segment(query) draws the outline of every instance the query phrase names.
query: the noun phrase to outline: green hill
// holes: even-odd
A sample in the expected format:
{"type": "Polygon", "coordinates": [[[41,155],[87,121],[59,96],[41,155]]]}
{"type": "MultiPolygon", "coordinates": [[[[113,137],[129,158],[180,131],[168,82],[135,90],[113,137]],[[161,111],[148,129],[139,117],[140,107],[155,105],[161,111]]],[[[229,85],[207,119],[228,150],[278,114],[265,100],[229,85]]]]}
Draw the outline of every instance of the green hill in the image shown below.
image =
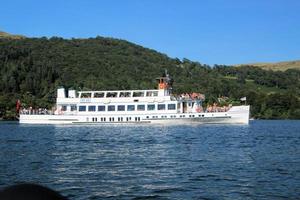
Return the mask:
{"type": "Polygon", "coordinates": [[[166,55],[150,49],[122,40],[100,37],[84,39],[65,39],[56,37],[48,38],[37,38],[0,39],[0,117],[8,119],[14,117],[15,101],[21,98],[22,106],[45,107],[51,108],[55,100],[56,90],[60,85],[67,88],[95,90],[130,89],[148,89],[156,87],[155,78],[161,75],[166,68],[174,79],[174,93],[191,92],[200,92],[206,94],[206,103],[216,102],[219,96],[229,96],[229,103],[234,102],[245,95],[251,105],[251,115],[258,118],[300,118],[300,103],[299,99],[300,93],[300,71],[290,69],[283,72],[267,71],[257,67],[238,67],[218,66],[212,67],[185,59],[181,60],[171,58],[166,55]]]}
{"type": "MultiPolygon", "coordinates": [[[[300,60],[298,60],[294,61],[279,62],[275,63],[257,63],[245,64],[248,65],[259,67],[266,70],[281,71],[285,71],[289,69],[296,69],[300,70],[300,60]]],[[[244,64],[242,65],[237,65],[239,66],[243,66],[244,64]]]]}

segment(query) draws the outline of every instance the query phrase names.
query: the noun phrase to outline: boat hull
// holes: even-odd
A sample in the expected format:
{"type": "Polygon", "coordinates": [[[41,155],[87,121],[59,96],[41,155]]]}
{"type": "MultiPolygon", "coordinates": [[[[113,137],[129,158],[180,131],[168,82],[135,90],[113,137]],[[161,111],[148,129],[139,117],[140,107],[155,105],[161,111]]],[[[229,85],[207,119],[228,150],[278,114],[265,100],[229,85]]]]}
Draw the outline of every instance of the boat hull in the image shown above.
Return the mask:
{"type": "Polygon", "coordinates": [[[213,123],[218,124],[249,124],[249,116],[250,106],[246,106],[233,106],[230,110],[226,112],[198,113],[175,113],[165,114],[167,113],[159,114],[160,113],[152,114],[144,114],[122,115],[115,114],[115,115],[103,115],[98,114],[76,115],[20,115],[19,122],[22,124],[176,124],[209,124],[213,123]]]}

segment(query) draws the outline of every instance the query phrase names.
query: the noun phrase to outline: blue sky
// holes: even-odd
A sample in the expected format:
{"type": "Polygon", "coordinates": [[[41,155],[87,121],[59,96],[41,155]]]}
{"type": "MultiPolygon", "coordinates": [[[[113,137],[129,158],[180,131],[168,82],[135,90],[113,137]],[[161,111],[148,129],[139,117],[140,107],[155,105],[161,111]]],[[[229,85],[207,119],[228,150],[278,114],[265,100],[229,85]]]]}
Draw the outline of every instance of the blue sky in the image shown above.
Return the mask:
{"type": "Polygon", "coordinates": [[[64,0],[48,0],[43,1],[37,0],[11,0],[7,1],[3,0],[0,6],[0,30],[15,34],[21,34],[31,37],[50,36],[58,36],[66,38],[83,38],[101,36],[124,39],[158,51],[166,54],[171,57],[185,58],[207,64],[231,64],[261,62],[272,62],[290,60],[300,60],[300,0],[187,0],[64,0]]]}

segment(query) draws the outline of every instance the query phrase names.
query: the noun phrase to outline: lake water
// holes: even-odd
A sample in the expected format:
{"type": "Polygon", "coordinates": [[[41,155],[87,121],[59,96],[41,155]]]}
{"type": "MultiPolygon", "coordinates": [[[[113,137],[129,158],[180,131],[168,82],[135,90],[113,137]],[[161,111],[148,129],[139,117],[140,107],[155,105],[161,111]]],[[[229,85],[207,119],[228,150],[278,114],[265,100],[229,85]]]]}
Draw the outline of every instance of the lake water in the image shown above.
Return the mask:
{"type": "Polygon", "coordinates": [[[78,200],[85,199],[287,199],[300,199],[300,121],[255,121],[246,126],[228,125],[168,126],[60,126],[22,125],[15,123],[0,123],[0,188],[13,184],[27,182],[41,184],[51,188],[72,199],[78,200]]]}

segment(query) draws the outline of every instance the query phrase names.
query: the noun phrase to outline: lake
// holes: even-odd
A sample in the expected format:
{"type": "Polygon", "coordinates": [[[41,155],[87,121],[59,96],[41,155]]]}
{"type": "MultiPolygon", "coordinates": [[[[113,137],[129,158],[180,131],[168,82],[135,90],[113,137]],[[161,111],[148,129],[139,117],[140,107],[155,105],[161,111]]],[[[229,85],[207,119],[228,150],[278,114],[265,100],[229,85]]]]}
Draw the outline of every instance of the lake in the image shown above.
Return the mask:
{"type": "Polygon", "coordinates": [[[119,126],[83,126],[79,125],[71,126],[20,125],[16,123],[0,123],[0,188],[17,183],[37,183],[51,188],[72,199],[78,200],[89,199],[288,199],[296,199],[300,197],[300,121],[287,120],[281,121],[254,120],[248,125],[209,125],[187,126],[147,126],[143,125],[119,126]]]}

